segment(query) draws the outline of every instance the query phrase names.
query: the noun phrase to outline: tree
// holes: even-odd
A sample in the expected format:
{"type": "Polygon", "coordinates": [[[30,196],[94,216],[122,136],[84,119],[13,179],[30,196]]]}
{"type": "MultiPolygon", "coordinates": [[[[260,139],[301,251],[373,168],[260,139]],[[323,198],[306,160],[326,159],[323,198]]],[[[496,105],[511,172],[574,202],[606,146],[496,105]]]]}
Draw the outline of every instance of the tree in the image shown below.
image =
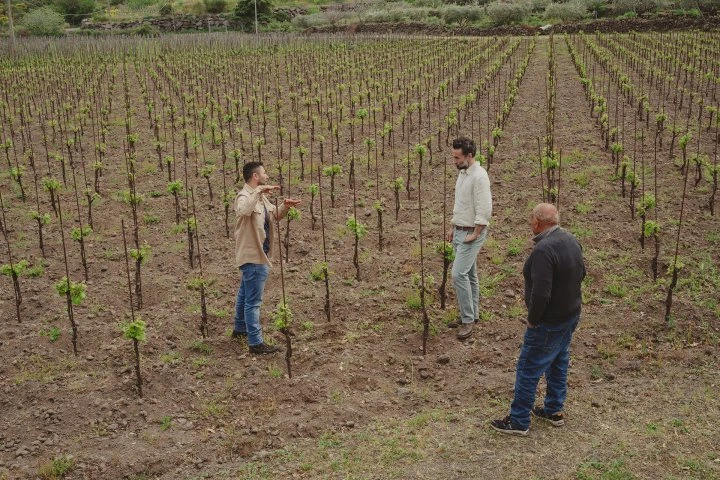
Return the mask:
{"type": "Polygon", "coordinates": [[[74,26],[79,26],[84,18],[89,17],[91,13],[95,11],[96,7],[95,0],[56,0],[56,7],[65,17],[66,22],[74,26]]]}
{"type": "Polygon", "coordinates": [[[252,22],[255,18],[255,5],[257,5],[257,14],[258,20],[269,20],[272,15],[272,4],[270,0],[239,0],[234,11],[235,17],[242,20],[246,20],[252,22]]]}

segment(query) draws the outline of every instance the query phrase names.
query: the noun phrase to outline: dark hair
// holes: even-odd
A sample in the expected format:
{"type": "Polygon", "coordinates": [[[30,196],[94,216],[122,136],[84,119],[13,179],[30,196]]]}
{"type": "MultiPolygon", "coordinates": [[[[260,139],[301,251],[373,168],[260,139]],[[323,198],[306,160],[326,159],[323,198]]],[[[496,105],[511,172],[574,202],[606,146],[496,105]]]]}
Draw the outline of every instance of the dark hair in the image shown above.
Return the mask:
{"type": "Polygon", "coordinates": [[[460,137],[452,141],[452,149],[461,149],[464,156],[470,155],[474,157],[477,151],[476,143],[471,139],[467,137],[460,137]]]}
{"type": "Polygon", "coordinates": [[[259,168],[263,166],[262,162],[256,162],[255,161],[246,163],[243,167],[243,177],[246,183],[248,181],[252,178],[253,173],[255,173],[259,168]]]}

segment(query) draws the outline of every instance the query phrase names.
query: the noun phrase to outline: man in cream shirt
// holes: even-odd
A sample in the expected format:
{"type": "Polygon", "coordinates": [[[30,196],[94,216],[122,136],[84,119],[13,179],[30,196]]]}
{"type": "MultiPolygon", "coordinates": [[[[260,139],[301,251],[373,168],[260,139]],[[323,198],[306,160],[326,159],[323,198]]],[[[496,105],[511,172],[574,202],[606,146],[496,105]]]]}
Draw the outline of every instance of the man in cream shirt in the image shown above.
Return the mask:
{"type": "Polygon", "coordinates": [[[451,229],[446,234],[447,241],[452,243],[455,254],[455,258],[452,269],[452,278],[460,313],[459,321],[449,326],[459,326],[458,339],[463,340],[471,336],[475,323],[479,318],[479,286],[476,263],[479,252],[487,237],[489,223],[492,211],[492,201],[489,178],[487,172],[475,159],[477,148],[473,140],[465,137],[454,139],[452,146],[453,161],[459,173],[455,189],[455,197],[451,229]]]}

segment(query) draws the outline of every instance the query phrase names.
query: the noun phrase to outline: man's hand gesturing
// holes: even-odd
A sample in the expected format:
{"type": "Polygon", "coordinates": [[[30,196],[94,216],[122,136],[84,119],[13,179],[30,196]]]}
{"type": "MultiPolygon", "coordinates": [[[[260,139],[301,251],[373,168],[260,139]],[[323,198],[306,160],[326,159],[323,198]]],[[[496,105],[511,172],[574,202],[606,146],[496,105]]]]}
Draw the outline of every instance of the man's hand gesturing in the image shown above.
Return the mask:
{"type": "Polygon", "coordinates": [[[259,185],[255,188],[261,193],[269,193],[275,191],[280,190],[280,186],[278,185],[259,185]]]}

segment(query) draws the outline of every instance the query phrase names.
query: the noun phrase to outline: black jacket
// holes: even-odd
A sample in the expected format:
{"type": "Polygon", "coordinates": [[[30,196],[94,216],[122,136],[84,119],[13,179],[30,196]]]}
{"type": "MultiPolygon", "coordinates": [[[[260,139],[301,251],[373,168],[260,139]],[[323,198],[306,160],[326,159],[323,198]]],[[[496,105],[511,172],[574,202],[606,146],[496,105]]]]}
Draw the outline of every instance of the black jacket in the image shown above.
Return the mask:
{"type": "Polygon", "coordinates": [[[550,231],[546,231],[536,237],[537,243],[524,265],[523,272],[525,283],[525,301],[528,311],[528,322],[533,325],[545,324],[550,325],[559,325],[569,320],[580,312],[582,300],[581,291],[581,283],[585,275],[585,268],[580,244],[572,234],[560,228],[550,231]]]}

